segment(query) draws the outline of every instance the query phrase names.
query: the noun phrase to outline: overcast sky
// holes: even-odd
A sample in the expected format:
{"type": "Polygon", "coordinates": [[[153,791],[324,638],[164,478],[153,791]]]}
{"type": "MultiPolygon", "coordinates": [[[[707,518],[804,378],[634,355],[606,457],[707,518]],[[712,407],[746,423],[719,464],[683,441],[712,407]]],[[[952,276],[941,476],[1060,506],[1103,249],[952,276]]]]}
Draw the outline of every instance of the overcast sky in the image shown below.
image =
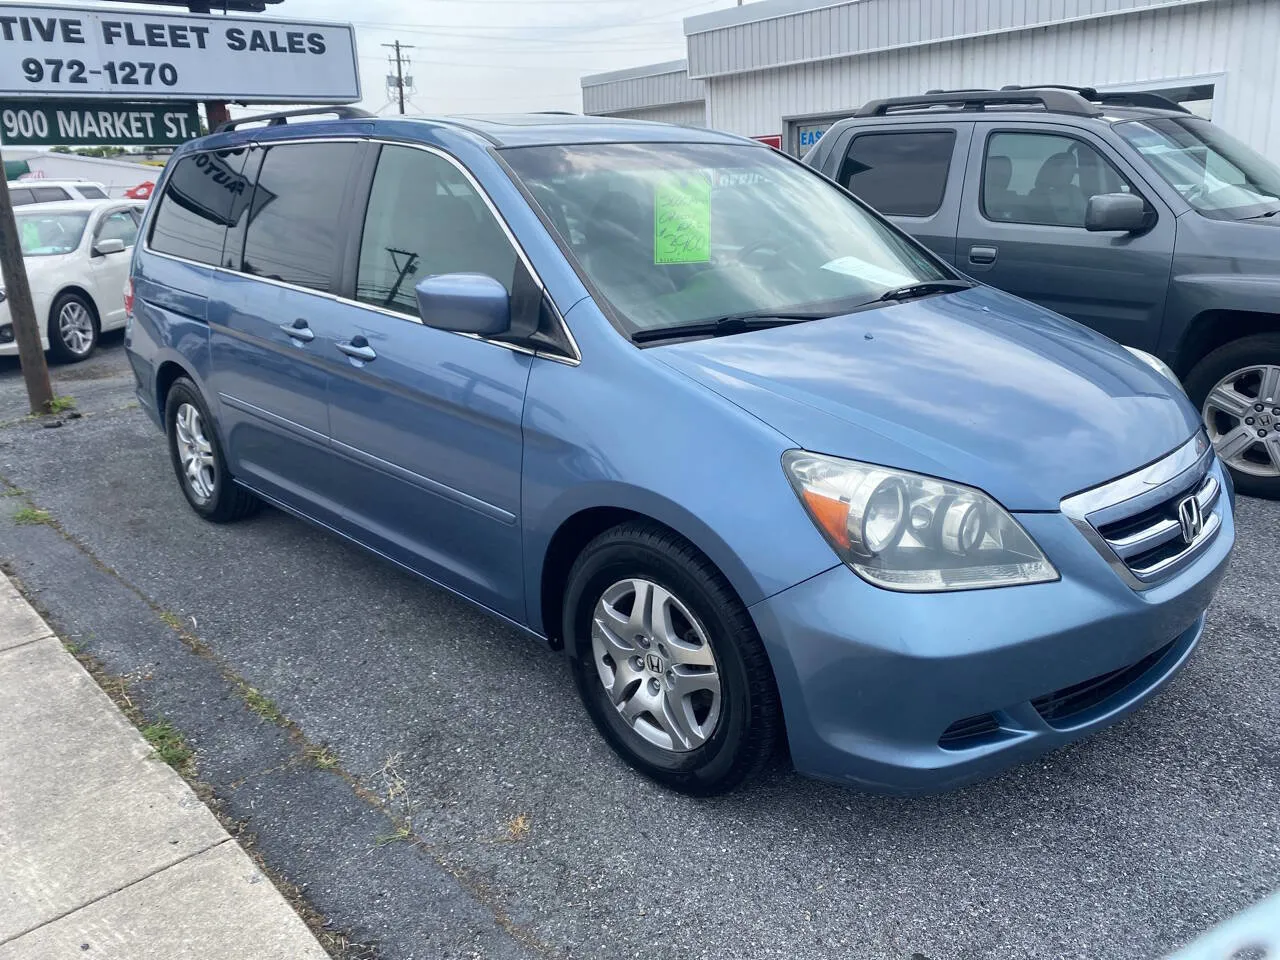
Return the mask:
{"type": "Polygon", "coordinates": [[[415,48],[408,51],[415,87],[410,112],[447,113],[582,109],[579,79],[582,75],[685,57],[682,20],[686,16],[735,5],[738,0],[358,0],[285,0],[268,8],[268,17],[346,21],[355,23],[366,109],[393,112],[385,78],[391,70],[383,44],[398,40],[415,48]]]}

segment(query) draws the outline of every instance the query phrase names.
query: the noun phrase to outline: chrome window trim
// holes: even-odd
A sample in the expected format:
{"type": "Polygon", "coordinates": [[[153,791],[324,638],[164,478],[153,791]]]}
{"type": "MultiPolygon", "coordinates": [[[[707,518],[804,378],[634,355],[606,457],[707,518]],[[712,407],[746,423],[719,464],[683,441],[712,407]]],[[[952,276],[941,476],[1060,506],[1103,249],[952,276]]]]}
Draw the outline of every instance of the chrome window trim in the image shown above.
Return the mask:
{"type": "Polygon", "coordinates": [[[1202,532],[1181,553],[1141,572],[1140,577],[1103,536],[1088,518],[1095,513],[1118,506],[1143,494],[1176,482],[1191,473],[1203,472],[1203,479],[1187,494],[1197,496],[1205,510],[1211,510],[1220,499],[1221,485],[1212,472],[1214,457],[1206,433],[1202,430],[1169,455],[1135,472],[1060,500],[1060,509],[1126,585],[1139,592],[1158,586],[1164,578],[1194,560],[1215,537],[1223,524],[1217,512],[1206,515],[1202,532]]]}
{"type": "MultiPolygon", "coordinates": [[[[262,142],[252,141],[253,145],[265,148],[286,145],[342,142],[371,143],[417,149],[445,160],[461,173],[482,200],[550,306],[561,331],[572,352],[572,357],[468,333],[451,332],[458,336],[480,341],[515,352],[573,366],[581,364],[581,351],[559,308],[547,291],[546,285],[488,194],[465,166],[450,154],[430,145],[368,136],[362,137],[348,135],[262,142]]],[[[215,264],[208,264],[152,249],[149,239],[150,227],[149,222],[139,229],[145,232],[141,249],[147,254],[234,276],[323,297],[342,304],[351,305],[424,326],[421,318],[365,302],[291,283],[244,273],[215,264]]],[[[218,152],[214,150],[192,151],[179,160],[198,153],[218,152]]],[[[157,210],[163,193],[155,197],[157,210]]]]}

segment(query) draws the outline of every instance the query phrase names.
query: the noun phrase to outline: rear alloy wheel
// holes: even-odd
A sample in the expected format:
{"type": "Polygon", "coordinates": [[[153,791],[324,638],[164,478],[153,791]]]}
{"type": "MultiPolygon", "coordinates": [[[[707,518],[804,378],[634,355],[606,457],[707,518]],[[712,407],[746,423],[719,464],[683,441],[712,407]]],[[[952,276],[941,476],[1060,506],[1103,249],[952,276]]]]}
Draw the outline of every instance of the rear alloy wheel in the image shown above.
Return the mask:
{"type": "Polygon", "coordinates": [[[627,763],[670,788],[699,796],[727,792],[757,773],[774,753],[783,732],[778,695],[768,657],[751,617],[719,570],[702,554],[675,533],[654,524],[634,522],[606,531],[586,546],[570,572],[566,590],[563,628],[573,678],[589,715],[606,740],[627,763]]]}
{"type": "Polygon", "coordinates": [[[1280,336],[1264,335],[1231,343],[1208,355],[1191,372],[1187,379],[1187,393],[1199,404],[1208,435],[1219,457],[1229,468],[1241,493],[1273,499],[1280,498],[1280,336]]]}
{"type": "Polygon", "coordinates": [[[165,423],[172,465],[185,497],[193,509],[204,518],[219,523],[237,520],[257,512],[262,502],[249,491],[234,483],[230,475],[206,405],[194,383],[182,376],[169,389],[165,405],[165,423]]]}
{"type": "Polygon", "coordinates": [[[93,352],[98,340],[97,318],[92,305],[81,294],[65,293],[56,300],[51,310],[48,335],[50,353],[59,361],[70,363],[84,360],[93,352]]]}

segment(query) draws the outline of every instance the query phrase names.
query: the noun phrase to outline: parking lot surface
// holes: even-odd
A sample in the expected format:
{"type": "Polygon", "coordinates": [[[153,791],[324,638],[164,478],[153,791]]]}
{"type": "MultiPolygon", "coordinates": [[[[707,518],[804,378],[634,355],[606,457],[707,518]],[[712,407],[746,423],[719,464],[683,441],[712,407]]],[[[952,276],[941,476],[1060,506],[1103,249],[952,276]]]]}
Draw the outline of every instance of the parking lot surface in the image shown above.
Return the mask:
{"type": "Polygon", "coordinates": [[[957,793],[909,799],[872,796],[804,779],[780,765],[762,781],[729,797],[697,801],[665,792],[625,768],[599,738],[579,706],[560,655],[342,540],[271,509],[244,523],[221,527],[199,521],[182,499],[160,435],[133,401],[133,384],[118,339],[85,364],[53,370],[57,392],[75,397],[83,416],[52,430],[28,419],[17,364],[0,367],[0,474],[12,494],[0,501],[0,556],[64,635],[132,684],[144,713],[169,719],[196,747],[199,775],[278,875],[293,884],[364,954],[385,957],[899,958],[1155,958],[1280,885],[1280,504],[1241,499],[1237,551],[1196,657],[1164,693],[1124,722],[1091,740],[957,793]],[[260,692],[288,723],[244,704],[244,682],[260,692]],[[12,523],[24,505],[48,511],[48,523],[12,523]]]}

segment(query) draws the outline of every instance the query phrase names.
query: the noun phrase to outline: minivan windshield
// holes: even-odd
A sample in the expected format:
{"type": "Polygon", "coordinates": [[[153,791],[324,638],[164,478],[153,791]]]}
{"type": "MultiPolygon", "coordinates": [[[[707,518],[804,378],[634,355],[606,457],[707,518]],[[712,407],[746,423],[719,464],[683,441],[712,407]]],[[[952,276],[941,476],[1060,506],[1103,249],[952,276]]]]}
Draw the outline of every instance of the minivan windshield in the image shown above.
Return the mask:
{"type": "Polygon", "coordinates": [[[1186,201],[1202,214],[1215,219],[1238,220],[1273,214],[1280,209],[1280,168],[1210,122],[1197,118],[1162,118],[1118,122],[1114,127],[1186,201]]]}
{"type": "Polygon", "coordinates": [[[29,257],[61,255],[73,252],[79,245],[88,220],[88,213],[16,212],[15,217],[21,250],[24,256],[29,257]]]}
{"type": "Polygon", "coordinates": [[[607,299],[628,335],[738,315],[822,316],[846,312],[905,285],[956,278],[826,180],[766,146],[695,143],[616,143],[510,148],[502,154],[535,199],[589,281],[607,299]]]}

